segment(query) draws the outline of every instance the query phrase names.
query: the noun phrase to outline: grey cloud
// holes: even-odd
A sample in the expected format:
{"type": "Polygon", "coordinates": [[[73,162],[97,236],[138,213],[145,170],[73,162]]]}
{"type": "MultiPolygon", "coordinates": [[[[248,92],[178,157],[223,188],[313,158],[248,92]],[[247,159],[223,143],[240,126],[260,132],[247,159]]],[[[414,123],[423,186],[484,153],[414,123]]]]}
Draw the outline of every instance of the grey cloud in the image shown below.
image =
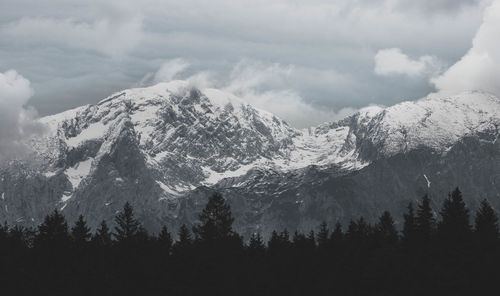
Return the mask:
{"type": "MultiPolygon", "coordinates": [[[[482,6],[466,4],[467,14],[450,6],[455,12],[436,16],[431,21],[413,8],[401,6],[397,9],[389,5],[390,0],[364,1],[289,1],[285,0],[229,1],[217,0],[205,2],[191,0],[179,1],[133,0],[79,1],[77,6],[68,1],[56,0],[47,3],[31,0],[3,0],[0,15],[0,71],[14,68],[30,80],[36,92],[29,102],[44,115],[96,101],[114,91],[138,85],[154,77],[145,77],[149,73],[156,73],[165,62],[179,58],[189,62],[190,66],[182,73],[186,78],[202,71],[209,71],[216,81],[230,82],[233,69],[242,61],[250,60],[266,69],[273,64],[294,69],[291,75],[270,79],[252,89],[260,93],[294,94],[301,99],[290,104],[305,104],[315,110],[324,110],[335,113],[344,108],[356,109],[371,104],[389,105],[405,99],[418,98],[433,90],[426,77],[381,77],[374,73],[374,57],[379,50],[387,48],[399,48],[410,57],[435,56],[446,65],[451,65],[466,53],[482,18],[482,6]],[[40,22],[45,31],[39,34],[34,28],[40,22]]],[[[294,125],[297,121],[293,118],[286,118],[294,125]]],[[[296,125],[308,125],[302,121],[296,125]]]]}
{"type": "Polygon", "coordinates": [[[421,0],[417,1],[407,0],[399,0],[394,2],[394,6],[400,9],[409,9],[418,10],[425,13],[454,13],[460,10],[471,6],[480,4],[483,1],[479,0],[421,0]]]}

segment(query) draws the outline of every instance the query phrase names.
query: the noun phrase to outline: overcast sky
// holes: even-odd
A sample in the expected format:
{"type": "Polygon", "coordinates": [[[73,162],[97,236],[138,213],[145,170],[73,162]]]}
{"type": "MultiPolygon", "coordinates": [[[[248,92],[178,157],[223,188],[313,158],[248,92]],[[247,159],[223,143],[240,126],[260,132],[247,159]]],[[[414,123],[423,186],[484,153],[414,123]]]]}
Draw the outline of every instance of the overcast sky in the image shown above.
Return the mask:
{"type": "Polygon", "coordinates": [[[113,0],[104,1],[82,0],[76,1],[2,0],[0,4],[0,108],[6,108],[9,99],[35,106],[41,116],[97,101],[120,89],[147,85],[172,79],[191,79],[203,86],[212,86],[225,89],[241,96],[258,107],[274,112],[297,127],[304,127],[339,118],[370,104],[391,105],[404,100],[419,98],[437,90],[483,89],[499,95],[500,15],[499,1],[485,0],[262,0],[161,1],[113,0]],[[23,88],[18,97],[12,95],[12,86],[23,88]]]}

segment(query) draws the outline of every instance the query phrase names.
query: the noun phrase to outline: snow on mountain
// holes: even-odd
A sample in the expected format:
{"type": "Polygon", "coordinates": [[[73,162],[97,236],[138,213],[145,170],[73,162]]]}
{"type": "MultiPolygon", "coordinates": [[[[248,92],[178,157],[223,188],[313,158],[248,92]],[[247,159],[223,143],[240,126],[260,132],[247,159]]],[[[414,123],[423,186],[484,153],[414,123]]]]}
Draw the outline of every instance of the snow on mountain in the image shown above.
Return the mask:
{"type": "MultiPolygon", "coordinates": [[[[236,210],[254,217],[251,223],[266,223],[264,219],[279,220],[266,214],[276,210],[272,203],[304,208],[319,202],[331,205],[335,211],[349,211],[350,203],[344,205],[328,199],[332,193],[342,196],[358,195],[360,201],[364,193],[356,177],[348,190],[336,178],[358,172],[371,172],[361,180],[377,181],[380,174],[369,166],[379,160],[423,147],[444,155],[465,137],[486,134],[497,139],[500,122],[500,100],[484,92],[467,92],[452,96],[432,95],[416,101],[404,102],[388,108],[372,106],[344,119],[301,130],[292,127],[271,113],[255,108],[234,95],[215,89],[196,89],[185,81],[174,81],[144,88],[129,89],[114,94],[94,105],[88,105],[40,119],[46,126],[49,134],[30,140],[37,161],[16,162],[0,169],[0,190],[4,199],[0,200],[0,208],[10,209],[0,213],[0,218],[11,221],[37,221],[55,207],[74,217],[83,212],[91,216],[93,226],[103,219],[109,220],[125,201],[131,201],[142,210],[146,222],[155,227],[166,221],[190,221],[204,190],[218,188],[237,201],[236,210]],[[316,185],[333,183],[316,192],[316,185]]],[[[432,189],[440,182],[429,168],[418,176],[427,188],[432,189]]],[[[407,176],[407,182],[416,183],[415,176],[407,176]]],[[[397,171],[394,177],[405,173],[397,171]]]]}
{"type": "Polygon", "coordinates": [[[438,150],[444,150],[461,138],[474,133],[491,131],[497,134],[500,123],[500,100],[492,95],[483,92],[473,91],[461,93],[457,95],[444,97],[434,94],[420,100],[404,102],[375,112],[371,111],[369,115],[359,116],[367,130],[367,139],[371,140],[374,144],[383,147],[383,153],[387,156],[403,151],[408,151],[421,146],[429,147],[438,150]]]}
{"type": "MultiPolygon", "coordinates": [[[[114,128],[123,120],[131,123],[139,139],[140,147],[149,165],[165,176],[160,181],[173,192],[187,190],[201,184],[213,184],[225,177],[242,175],[254,166],[267,167],[275,167],[285,170],[301,168],[313,164],[328,164],[351,157],[354,161],[356,156],[348,153],[338,158],[337,153],[342,147],[348,132],[348,127],[340,127],[327,133],[312,135],[305,131],[296,130],[280,119],[270,113],[256,109],[233,95],[214,89],[197,90],[189,87],[188,83],[183,81],[175,81],[156,85],[152,87],[127,90],[113,95],[97,104],[82,107],[59,114],[42,118],[42,122],[50,126],[49,143],[60,143],[61,157],[92,142],[101,142],[114,137],[113,132],[120,132],[119,128],[114,128]],[[185,175],[173,181],[172,175],[178,174],[180,169],[185,175]]],[[[71,172],[80,165],[76,163],[66,169],[68,177],[76,188],[79,184],[71,172]]],[[[97,157],[105,153],[103,144],[95,155],[87,155],[87,157],[97,157]]]]}
{"type": "Polygon", "coordinates": [[[500,104],[497,98],[483,92],[468,92],[449,97],[429,96],[417,101],[404,102],[388,108],[369,107],[341,121],[327,123],[306,130],[297,130],[272,114],[255,108],[234,95],[214,89],[198,89],[191,87],[187,81],[174,81],[145,88],[130,89],[114,94],[95,105],[86,106],[40,119],[49,126],[51,133],[48,148],[53,149],[54,143],[59,143],[59,155],[51,160],[52,172],[63,163],[63,170],[75,190],[90,173],[92,163],[97,166],[99,158],[106,154],[124,124],[130,123],[139,141],[139,146],[149,167],[153,168],[158,182],[167,195],[177,195],[201,185],[213,185],[225,178],[242,176],[253,168],[267,168],[282,171],[289,171],[304,168],[311,165],[326,166],[336,165],[347,170],[355,170],[364,167],[373,160],[362,156],[364,144],[377,149],[377,155],[388,156],[423,146],[442,151],[467,134],[491,130],[497,131],[500,115],[500,104]],[[82,149],[98,151],[89,151],[78,159],[68,164],[61,160],[71,153],[82,149]]]}

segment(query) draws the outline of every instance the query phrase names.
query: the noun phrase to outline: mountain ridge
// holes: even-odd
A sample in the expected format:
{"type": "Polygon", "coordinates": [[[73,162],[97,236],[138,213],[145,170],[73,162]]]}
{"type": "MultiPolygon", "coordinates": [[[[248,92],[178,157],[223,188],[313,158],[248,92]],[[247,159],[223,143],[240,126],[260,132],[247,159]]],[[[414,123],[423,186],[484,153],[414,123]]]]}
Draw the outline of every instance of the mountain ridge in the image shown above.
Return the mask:
{"type": "MultiPolygon", "coordinates": [[[[237,223],[250,232],[260,228],[295,227],[288,222],[281,225],[271,213],[286,211],[307,217],[299,208],[315,204],[334,205],[336,215],[346,217],[348,212],[362,215],[362,211],[346,210],[349,199],[340,202],[333,192],[352,192],[354,201],[365,194],[337,181],[348,176],[374,170],[378,162],[396,157],[410,155],[412,151],[424,150],[427,158],[446,159],[446,154],[467,137],[480,138],[495,146],[500,122],[500,101],[490,94],[475,91],[442,97],[434,95],[415,101],[408,101],[389,107],[368,107],[342,120],[325,123],[309,129],[295,129],[271,113],[257,109],[233,95],[214,89],[197,89],[185,81],[175,81],[146,88],[129,89],[114,94],[94,105],[88,105],[39,119],[48,127],[48,135],[31,140],[38,162],[29,169],[12,165],[1,168],[0,190],[2,194],[0,217],[12,223],[37,223],[48,210],[55,207],[72,217],[82,213],[91,217],[91,226],[96,226],[100,220],[110,220],[125,201],[130,201],[140,209],[147,226],[153,229],[164,223],[176,227],[181,222],[191,223],[197,219],[193,214],[203,199],[203,192],[217,190],[225,192],[239,213],[248,219],[248,225],[237,223]],[[325,191],[314,193],[314,183],[325,191]],[[272,204],[285,204],[282,209],[274,209],[272,204]],[[317,196],[322,202],[311,200],[311,196],[317,196]],[[294,196],[311,195],[303,200],[294,196]],[[338,185],[333,187],[324,185],[332,182],[338,185]]],[[[318,213],[318,217],[309,217],[309,222],[297,222],[300,227],[310,226],[325,213],[318,213]]],[[[437,184],[424,173],[426,184],[437,184]]],[[[402,188],[406,186],[411,189],[413,184],[399,184],[402,188]]],[[[398,172],[404,168],[391,168],[398,172]]]]}

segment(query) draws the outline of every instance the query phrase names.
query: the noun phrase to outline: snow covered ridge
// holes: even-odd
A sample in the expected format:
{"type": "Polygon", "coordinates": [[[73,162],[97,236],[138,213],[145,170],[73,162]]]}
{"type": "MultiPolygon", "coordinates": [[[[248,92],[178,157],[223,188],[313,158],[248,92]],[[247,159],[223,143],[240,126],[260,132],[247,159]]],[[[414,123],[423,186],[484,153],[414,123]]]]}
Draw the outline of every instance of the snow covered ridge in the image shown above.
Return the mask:
{"type": "MultiPolygon", "coordinates": [[[[48,169],[43,173],[48,177],[65,173],[74,193],[81,186],[85,185],[101,161],[118,149],[117,145],[123,137],[134,137],[127,145],[137,145],[147,167],[152,171],[157,184],[165,193],[166,198],[173,197],[201,185],[212,185],[225,178],[242,176],[254,168],[287,171],[299,169],[312,165],[328,167],[334,165],[346,170],[357,170],[369,164],[371,160],[363,155],[366,148],[375,149],[377,155],[386,156],[423,146],[443,151],[464,136],[482,132],[490,132],[497,135],[500,122],[500,100],[488,94],[480,92],[468,92],[449,97],[430,96],[417,101],[401,103],[387,108],[369,107],[341,121],[326,123],[316,127],[304,130],[295,129],[271,113],[257,109],[235,96],[215,89],[198,89],[191,87],[187,81],[173,81],[149,87],[125,90],[112,95],[95,105],[89,105],[39,119],[50,127],[50,136],[33,141],[40,156],[46,160],[48,169]]],[[[123,182],[122,176],[116,176],[116,183],[123,182]]],[[[72,193],[66,193],[64,202],[70,199],[72,193]]]]}
{"type": "Polygon", "coordinates": [[[432,148],[439,151],[445,151],[449,147],[465,136],[486,132],[498,135],[500,124],[500,100],[491,94],[478,91],[470,91],[451,96],[441,96],[433,94],[416,101],[408,101],[374,112],[374,109],[363,114],[363,110],[357,115],[359,124],[366,130],[366,138],[382,149],[383,155],[387,156],[411,150],[421,146],[432,148]]]}

